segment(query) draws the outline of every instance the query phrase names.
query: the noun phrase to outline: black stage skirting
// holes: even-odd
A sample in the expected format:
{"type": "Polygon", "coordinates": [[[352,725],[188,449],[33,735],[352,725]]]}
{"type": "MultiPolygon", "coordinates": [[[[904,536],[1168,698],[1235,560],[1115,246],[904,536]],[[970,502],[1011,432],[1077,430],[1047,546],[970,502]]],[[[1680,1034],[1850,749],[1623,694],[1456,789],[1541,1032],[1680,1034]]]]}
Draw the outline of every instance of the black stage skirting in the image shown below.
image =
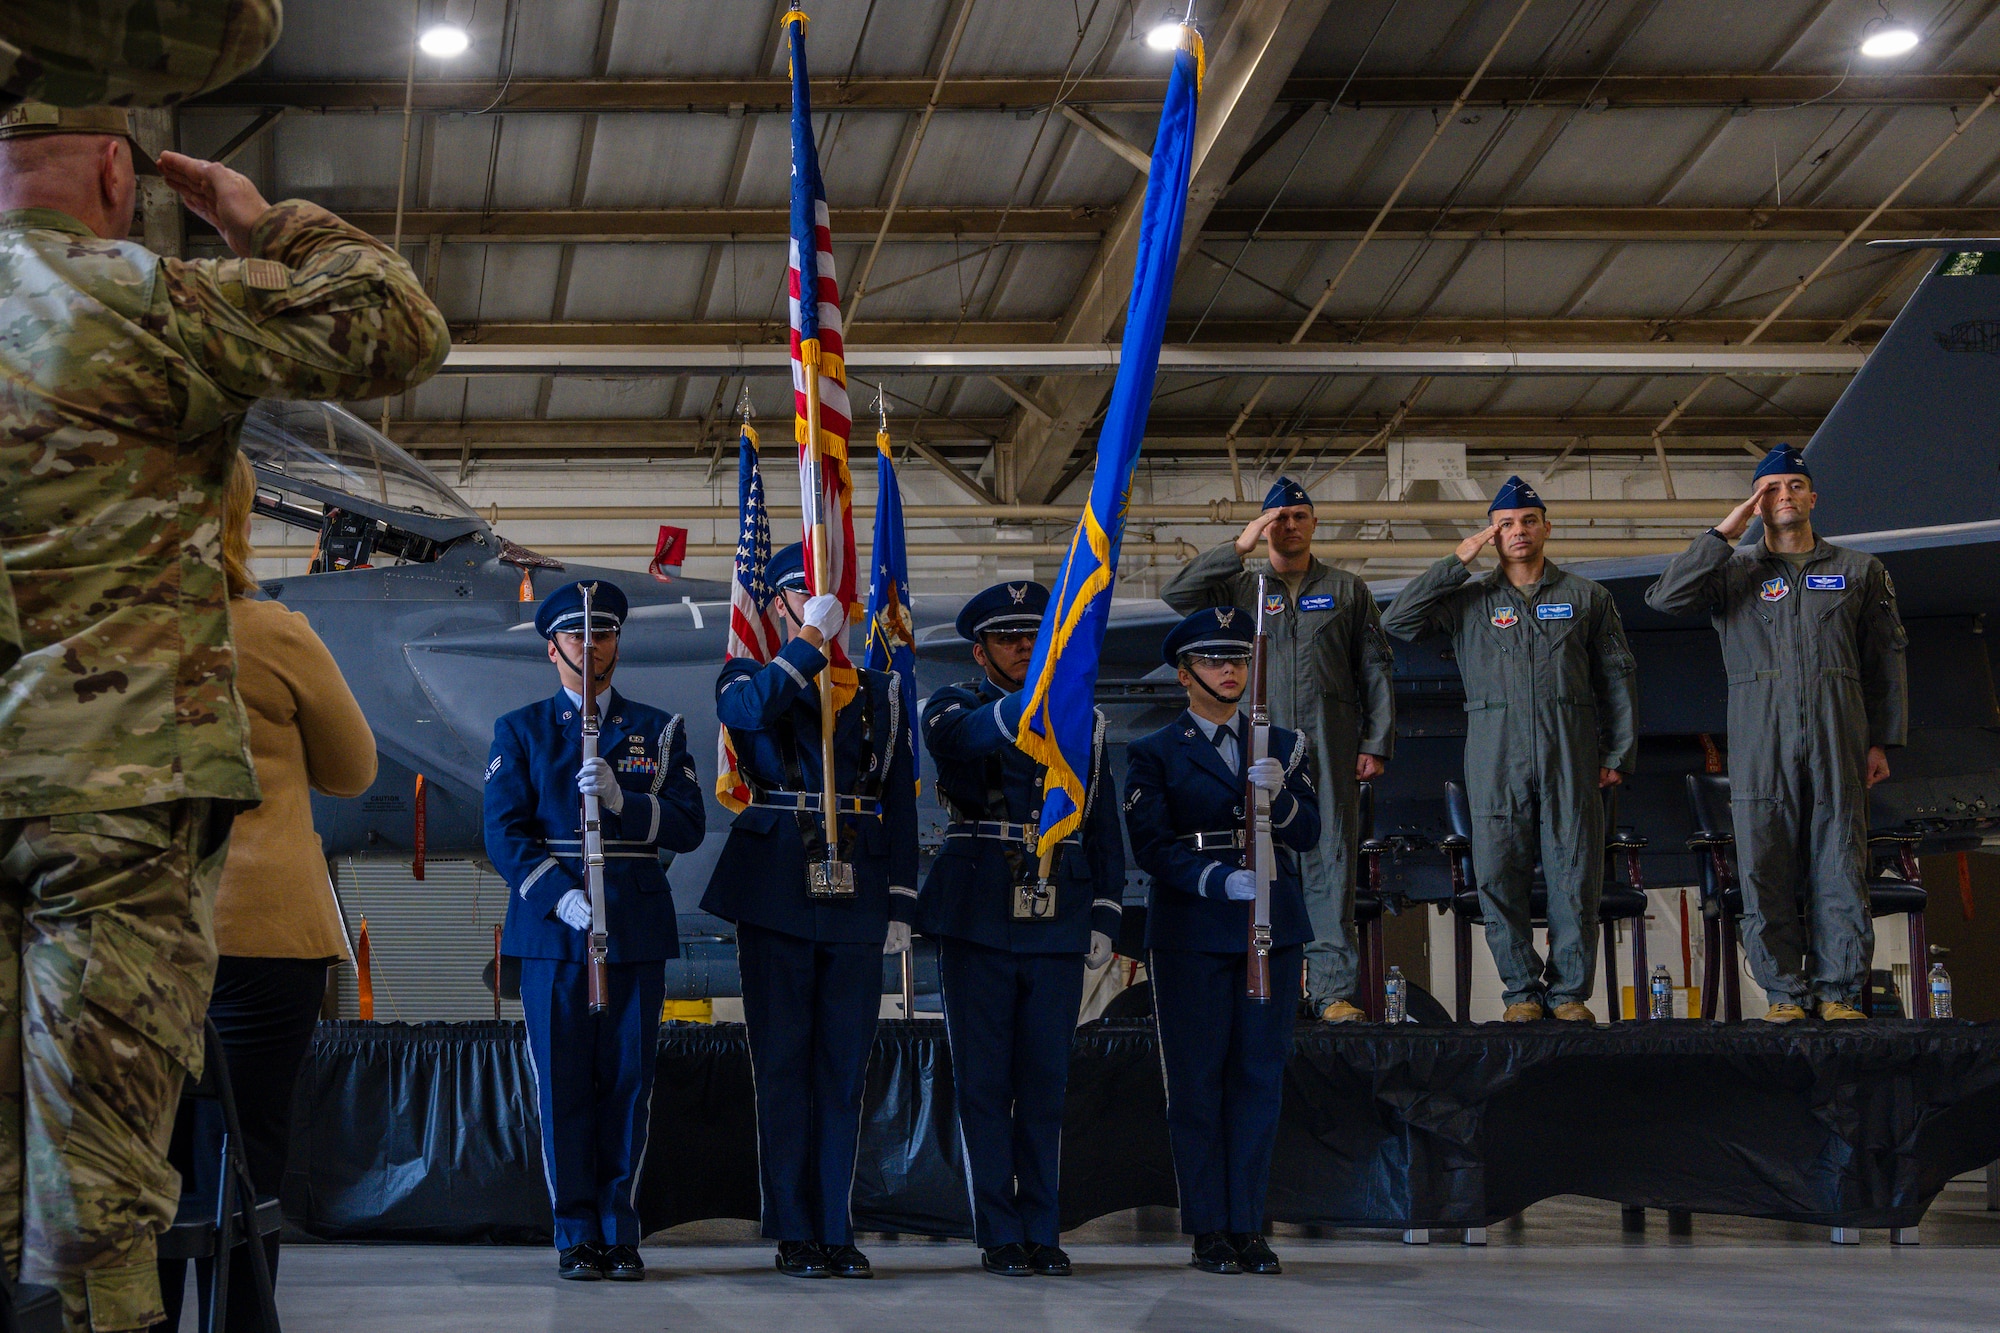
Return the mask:
{"type": "MultiPolygon", "coordinates": [[[[1670,1021],[1578,1030],[1562,1026],[1380,1029],[1301,1026],[1288,1072],[1269,1205],[1274,1221],[1388,1228],[1487,1226],[1549,1196],[1574,1193],[1627,1204],[1851,1227],[1912,1227],[1951,1177],[2000,1158],[2000,1025],[1882,1021],[1801,1030],[1670,1021]]],[[[322,1023],[301,1080],[284,1208],[295,1225],[323,1239],[531,1243],[551,1236],[530,1077],[519,1024],[322,1023]]],[[[673,1024],[664,1029],[639,1206],[648,1231],[696,1219],[758,1217],[752,1083],[742,1027],[673,1024]]],[[[869,1073],[854,1209],[861,1230],[970,1236],[950,1063],[940,1022],[883,1022],[869,1073]]],[[[1062,1195],[1065,1227],[1134,1206],[1176,1204],[1155,1036],[1146,1021],[1099,1021],[1076,1032],[1063,1140],[1062,1195]]]]}

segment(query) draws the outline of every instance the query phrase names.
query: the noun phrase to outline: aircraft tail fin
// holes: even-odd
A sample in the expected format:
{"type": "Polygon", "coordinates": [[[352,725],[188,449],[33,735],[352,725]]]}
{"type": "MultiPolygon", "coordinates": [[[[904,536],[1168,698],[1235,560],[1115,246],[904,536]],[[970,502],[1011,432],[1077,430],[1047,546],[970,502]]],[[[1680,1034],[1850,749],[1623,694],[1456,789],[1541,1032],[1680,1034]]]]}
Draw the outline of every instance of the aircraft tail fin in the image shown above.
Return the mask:
{"type": "Polygon", "coordinates": [[[2000,519],[2000,240],[1876,242],[1884,247],[1938,249],[1939,257],[1810,441],[1805,453],[1819,497],[1813,526],[1829,536],[2000,519]]]}

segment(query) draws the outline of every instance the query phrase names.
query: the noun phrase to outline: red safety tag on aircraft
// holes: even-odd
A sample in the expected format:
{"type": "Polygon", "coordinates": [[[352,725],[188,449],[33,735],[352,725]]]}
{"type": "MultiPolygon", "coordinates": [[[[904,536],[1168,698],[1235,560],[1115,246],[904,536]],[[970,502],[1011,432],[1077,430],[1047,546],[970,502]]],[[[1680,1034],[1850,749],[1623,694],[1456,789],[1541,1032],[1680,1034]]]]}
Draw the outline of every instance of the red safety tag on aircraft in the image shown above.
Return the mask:
{"type": "Polygon", "coordinates": [[[670,583],[673,574],[684,564],[688,542],[687,529],[662,525],[659,529],[654,557],[648,567],[649,571],[656,580],[670,583]]]}

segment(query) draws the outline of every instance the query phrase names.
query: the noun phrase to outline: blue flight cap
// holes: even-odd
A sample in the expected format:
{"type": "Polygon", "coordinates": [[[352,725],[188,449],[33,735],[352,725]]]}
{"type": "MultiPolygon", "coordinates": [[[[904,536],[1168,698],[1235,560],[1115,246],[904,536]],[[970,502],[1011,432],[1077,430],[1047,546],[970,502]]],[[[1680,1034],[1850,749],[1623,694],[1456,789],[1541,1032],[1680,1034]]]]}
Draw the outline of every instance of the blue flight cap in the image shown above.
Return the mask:
{"type": "Polygon", "coordinates": [[[1037,631],[1041,626],[1050,597],[1049,589],[1037,581],[1000,583],[981,591],[965,603],[956,619],[956,630],[962,638],[975,642],[985,633],[1020,633],[1037,631]]]}
{"type": "Polygon", "coordinates": [[[1511,510],[1529,508],[1539,508],[1546,511],[1546,505],[1531,485],[1517,475],[1513,475],[1500,487],[1489,507],[1489,514],[1502,509],[1511,510]]]}
{"type": "Polygon", "coordinates": [[[1191,613],[1165,637],[1162,649],[1163,661],[1170,667],[1178,667],[1183,656],[1190,654],[1222,658],[1247,658],[1251,656],[1255,637],[1255,619],[1253,613],[1234,607],[1210,607],[1191,613]]]}
{"type": "Polygon", "coordinates": [[[775,591],[789,590],[806,591],[808,587],[805,568],[805,551],[802,543],[794,543],[774,553],[767,563],[765,574],[767,584],[775,591]]]}
{"type": "Polygon", "coordinates": [[[1792,474],[1804,475],[1810,480],[1811,474],[1801,452],[1794,447],[1784,444],[1773,445],[1754,471],[1753,483],[1768,476],[1792,474]]]}
{"type": "Polygon", "coordinates": [[[1312,506],[1313,500],[1300,484],[1288,477],[1281,477],[1268,490],[1262,505],[1263,511],[1299,505],[1312,506]]]}
{"type": "MultiPolygon", "coordinates": [[[[559,632],[581,633],[583,621],[583,583],[571,583],[558,589],[542,602],[535,617],[536,630],[544,637],[552,639],[559,632]]],[[[600,580],[592,583],[592,632],[619,632],[629,610],[628,598],[616,584],[600,580]]]]}

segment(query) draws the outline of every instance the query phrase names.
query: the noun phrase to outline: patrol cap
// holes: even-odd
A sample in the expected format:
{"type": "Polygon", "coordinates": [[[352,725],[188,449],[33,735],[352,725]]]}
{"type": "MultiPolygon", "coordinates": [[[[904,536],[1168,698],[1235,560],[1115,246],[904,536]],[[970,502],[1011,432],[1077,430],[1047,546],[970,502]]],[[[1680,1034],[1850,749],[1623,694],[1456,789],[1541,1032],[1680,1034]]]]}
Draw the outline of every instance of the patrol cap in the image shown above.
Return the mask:
{"type": "Polygon", "coordinates": [[[1804,475],[1810,480],[1811,474],[1801,452],[1795,447],[1785,444],[1773,445],[1754,471],[1753,483],[1768,476],[1794,474],[1804,475]]]}
{"type": "Polygon", "coordinates": [[[767,584],[774,590],[786,590],[807,591],[808,585],[805,568],[805,551],[802,543],[794,543],[775,552],[767,563],[765,573],[767,584]]]}
{"type": "Polygon", "coordinates": [[[1517,475],[1512,475],[1497,491],[1488,509],[1489,514],[1502,509],[1512,510],[1528,508],[1539,508],[1546,511],[1546,505],[1531,485],[1517,475]]]}
{"type": "Polygon", "coordinates": [[[1299,483],[1288,477],[1281,477],[1268,490],[1262,505],[1263,511],[1299,505],[1312,506],[1311,497],[1299,483]]]}
{"type": "Polygon", "coordinates": [[[1232,607],[1210,607],[1191,613],[1165,637],[1162,650],[1163,660],[1169,667],[1177,667],[1185,655],[1232,659],[1250,658],[1254,646],[1255,626],[1251,613],[1232,607]]]}
{"type": "Polygon", "coordinates": [[[1038,581],[997,584],[976,594],[965,603],[956,620],[956,630],[963,639],[976,642],[985,633],[1019,633],[1037,631],[1041,626],[1050,596],[1049,590],[1038,581]]]}
{"type": "MultiPolygon", "coordinates": [[[[545,639],[562,632],[581,633],[583,621],[583,583],[571,583],[557,590],[543,602],[536,615],[535,626],[545,639]]],[[[618,632],[629,611],[628,598],[616,584],[600,580],[593,583],[592,632],[618,632]]]]}
{"type": "Polygon", "coordinates": [[[40,102],[22,102],[0,113],[0,140],[60,134],[98,134],[122,137],[128,142],[136,175],[156,176],[161,174],[155,160],[140,147],[132,129],[128,112],[122,108],[106,106],[63,108],[40,102]]]}

